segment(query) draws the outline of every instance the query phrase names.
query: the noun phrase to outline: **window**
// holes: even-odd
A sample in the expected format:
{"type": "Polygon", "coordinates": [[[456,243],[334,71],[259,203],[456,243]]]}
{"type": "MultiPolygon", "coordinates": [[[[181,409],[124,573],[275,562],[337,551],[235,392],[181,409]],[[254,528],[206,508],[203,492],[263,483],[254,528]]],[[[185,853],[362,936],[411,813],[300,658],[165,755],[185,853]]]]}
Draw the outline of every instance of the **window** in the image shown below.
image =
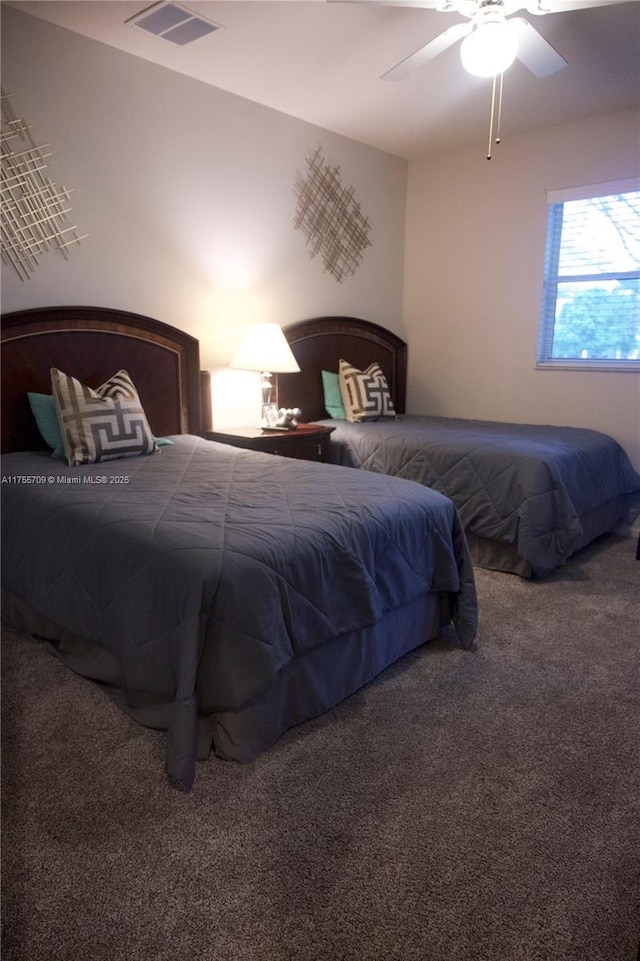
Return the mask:
{"type": "Polygon", "coordinates": [[[640,183],[630,181],[548,192],[548,221],[541,330],[537,366],[600,369],[640,370],[640,183]]]}

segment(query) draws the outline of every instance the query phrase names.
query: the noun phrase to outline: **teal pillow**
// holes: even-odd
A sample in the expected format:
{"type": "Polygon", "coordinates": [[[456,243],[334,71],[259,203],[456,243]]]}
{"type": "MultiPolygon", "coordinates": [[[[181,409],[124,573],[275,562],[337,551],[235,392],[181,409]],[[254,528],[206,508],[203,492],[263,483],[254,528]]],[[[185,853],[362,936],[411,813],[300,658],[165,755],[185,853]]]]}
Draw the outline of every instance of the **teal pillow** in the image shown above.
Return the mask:
{"type": "Polygon", "coordinates": [[[66,460],[63,441],[59,425],[55,403],[53,395],[48,395],[29,392],[27,396],[38,428],[43,439],[49,447],[54,448],[51,457],[66,460]]]}
{"type": "MultiPolygon", "coordinates": [[[[39,430],[44,441],[53,448],[52,457],[59,459],[66,460],[66,456],[53,395],[48,395],[29,392],[27,396],[39,430]]],[[[173,445],[173,441],[167,438],[154,438],[157,447],[173,445]]]]}
{"type": "Polygon", "coordinates": [[[345,420],[346,416],[341,393],[338,374],[322,370],[322,375],[324,398],[324,405],[327,413],[331,418],[336,419],[345,420]]]}

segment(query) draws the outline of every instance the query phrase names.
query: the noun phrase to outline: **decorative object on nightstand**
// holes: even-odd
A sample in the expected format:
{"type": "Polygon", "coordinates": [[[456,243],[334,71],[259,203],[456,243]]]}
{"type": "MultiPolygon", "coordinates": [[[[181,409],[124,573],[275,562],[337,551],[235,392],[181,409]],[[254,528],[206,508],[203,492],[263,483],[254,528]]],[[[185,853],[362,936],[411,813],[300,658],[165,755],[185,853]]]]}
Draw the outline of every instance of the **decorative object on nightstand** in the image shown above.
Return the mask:
{"type": "Polygon", "coordinates": [[[262,408],[260,427],[267,429],[275,427],[279,414],[277,403],[277,374],[298,372],[300,368],[280,327],[274,323],[256,323],[249,328],[239,346],[229,366],[233,368],[261,372],[262,408]],[[272,404],[272,388],[271,377],[276,374],[275,404],[272,404]]]}
{"type": "Polygon", "coordinates": [[[276,429],[278,425],[280,415],[277,404],[271,403],[263,403],[262,408],[262,421],[261,426],[265,429],[276,429]]]}
{"type": "Polygon", "coordinates": [[[279,409],[279,417],[275,426],[278,430],[293,430],[298,428],[302,413],[301,408],[295,408],[291,409],[283,407],[279,409]]]}

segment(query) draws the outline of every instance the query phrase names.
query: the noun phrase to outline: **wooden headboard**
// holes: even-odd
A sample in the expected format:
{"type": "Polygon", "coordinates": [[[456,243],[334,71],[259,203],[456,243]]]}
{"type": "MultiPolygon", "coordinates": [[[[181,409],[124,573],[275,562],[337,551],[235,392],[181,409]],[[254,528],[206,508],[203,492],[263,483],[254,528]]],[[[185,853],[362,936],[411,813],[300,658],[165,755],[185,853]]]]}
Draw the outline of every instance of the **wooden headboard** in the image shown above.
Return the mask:
{"type": "Polygon", "coordinates": [[[27,392],[51,394],[50,368],[54,366],[95,388],[121,368],[127,369],[135,384],[153,433],[157,436],[184,433],[199,433],[205,426],[201,411],[201,390],[208,387],[208,376],[202,376],[199,367],[199,344],[195,338],[166,324],[141,315],[114,309],[90,307],[54,307],[29,310],[3,315],[0,335],[1,355],[2,452],[45,449],[28,404],[27,392]]]}
{"type": "Polygon", "coordinates": [[[404,413],[406,404],[407,346],[401,338],[381,326],[365,320],[351,317],[321,317],[292,324],[284,328],[284,332],[301,369],[300,373],[278,375],[278,401],[281,406],[301,408],[303,421],[307,422],[327,418],[323,400],[322,370],[338,373],[338,359],[343,358],[359,369],[364,369],[373,362],[378,362],[385,375],[397,413],[404,413]]]}

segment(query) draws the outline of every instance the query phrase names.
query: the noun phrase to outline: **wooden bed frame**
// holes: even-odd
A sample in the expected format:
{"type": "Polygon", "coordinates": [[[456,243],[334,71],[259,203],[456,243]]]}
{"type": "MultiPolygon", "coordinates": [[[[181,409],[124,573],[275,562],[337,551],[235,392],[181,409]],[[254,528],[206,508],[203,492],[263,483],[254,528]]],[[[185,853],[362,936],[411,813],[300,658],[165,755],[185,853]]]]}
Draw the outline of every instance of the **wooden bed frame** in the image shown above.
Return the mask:
{"type": "Polygon", "coordinates": [[[98,386],[123,367],[129,372],[138,391],[153,433],[157,436],[185,433],[199,434],[210,427],[210,378],[208,372],[200,372],[198,341],[186,333],[142,315],[115,309],[84,307],[40,308],[3,315],[0,336],[2,348],[2,452],[46,449],[29,407],[27,392],[51,394],[50,368],[55,366],[90,386],[98,386]]]}
{"type": "Polygon", "coordinates": [[[407,345],[401,338],[377,324],[357,318],[337,316],[318,318],[295,323],[284,328],[284,332],[301,369],[300,374],[279,374],[278,379],[278,397],[281,406],[301,408],[303,421],[308,422],[326,418],[321,370],[337,372],[339,359],[343,357],[356,367],[363,368],[376,361],[385,374],[396,412],[400,414],[405,413],[407,374],[407,345]]]}
{"type": "MultiPolygon", "coordinates": [[[[1,403],[2,407],[2,452],[46,449],[27,401],[27,392],[51,393],[50,368],[56,366],[90,386],[98,386],[119,369],[124,367],[133,379],[155,436],[184,433],[198,434],[211,429],[210,374],[199,367],[199,344],[195,338],[164,323],[139,314],[112,308],[77,306],[62,306],[21,311],[3,315],[0,336],[2,359],[1,403]]],[[[397,413],[405,412],[407,371],[407,347],[403,340],[381,326],[357,318],[324,317],[291,325],[284,330],[303,373],[278,375],[278,395],[281,406],[302,408],[305,423],[325,418],[321,369],[337,371],[339,357],[347,356],[354,365],[378,362],[385,373],[397,413]]]]}

